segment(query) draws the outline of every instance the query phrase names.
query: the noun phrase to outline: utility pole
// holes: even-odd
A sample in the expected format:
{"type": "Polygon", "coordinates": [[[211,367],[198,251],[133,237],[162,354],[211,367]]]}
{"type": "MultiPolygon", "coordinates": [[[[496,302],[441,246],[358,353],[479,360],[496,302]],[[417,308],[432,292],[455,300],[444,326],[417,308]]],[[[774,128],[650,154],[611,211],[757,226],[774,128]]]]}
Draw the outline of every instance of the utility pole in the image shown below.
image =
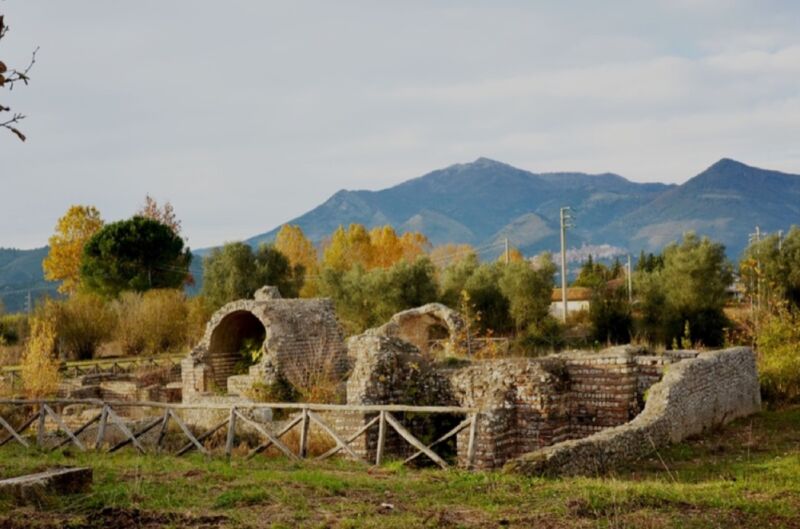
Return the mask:
{"type": "Polygon", "coordinates": [[[505,245],[505,264],[508,265],[510,261],[509,248],[509,241],[506,237],[504,241],[505,245]]]}
{"type": "Polygon", "coordinates": [[[26,311],[29,316],[32,312],[33,307],[32,306],[32,295],[30,290],[27,291],[26,302],[26,311]]]}
{"type": "Polygon", "coordinates": [[[778,233],[778,247],[779,253],[782,252],[783,231],[784,230],[779,230],[778,233]]]}
{"type": "Polygon", "coordinates": [[[562,295],[562,319],[564,323],[566,323],[568,314],[567,301],[567,274],[566,251],[566,232],[567,228],[572,226],[568,223],[571,219],[569,207],[561,207],[560,212],[561,242],[561,273],[562,295]]]}
{"type": "Polygon", "coordinates": [[[631,256],[632,255],[628,254],[627,259],[627,280],[628,298],[629,304],[633,304],[632,287],[632,273],[631,256]]]}
{"type": "MultiPolygon", "coordinates": [[[[759,256],[760,250],[757,246],[755,252],[756,263],[755,278],[752,280],[751,287],[755,292],[754,297],[751,293],[751,313],[754,317],[756,311],[760,309],[761,303],[761,281],[760,277],[761,271],[761,265],[759,256]]],[[[749,245],[758,244],[761,238],[761,234],[760,227],[756,225],[754,233],[749,234],[749,245]]]]}

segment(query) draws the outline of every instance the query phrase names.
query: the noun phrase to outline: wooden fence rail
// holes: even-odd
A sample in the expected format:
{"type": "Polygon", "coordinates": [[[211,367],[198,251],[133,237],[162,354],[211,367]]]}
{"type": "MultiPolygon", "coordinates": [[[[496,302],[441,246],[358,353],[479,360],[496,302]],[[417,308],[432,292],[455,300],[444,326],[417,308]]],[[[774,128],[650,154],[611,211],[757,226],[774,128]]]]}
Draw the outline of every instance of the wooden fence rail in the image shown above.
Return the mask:
{"type": "MultiPolygon", "coordinates": [[[[59,371],[65,375],[75,377],[90,374],[114,374],[129,373],[134,369],[150,367],[174,367],[179,365],[181,360],[186,355],[163,355],[161,356],[145,356],[122,358],[114,358],[68,362],[60,364],[59,371]]],[[[13,366],[0,366],[0,375],[9,379],[13,386],[21,383],[21,366],[15,365],[13,366]]]]}
{"type": "Polygon", "coordinates": [[[314,459],[323,460],[342,452],[351,458],[377,465],[385,461],[387,432],[391,429],[416,451],[402,462],[406,464],[423,455],[445,470],[450,465],[432,449],[469,428],[465,467],[474,468],[478,409],[443,406],[370,405],[338,405],[291,403],[242,403],[234,405],[214,404],[177,404],[143,401],[107,401],[96,399],[58,399],[40,400],[0,399],[0,406],[7,408],[30,408],[35,411],[16,427],[0,413],[0,432],[7,432],[6,438],[0,439],[0,447],[13,440],[28,449],[33,445],[23,434],[35,424],[36,445],[41,449],[54,450],[71,443],[82,452],[91,449],[112,453],[130,444],[141,453],[149,452],[143,443],[143,436],[159,426],[159,432],[150,452],[163,453],[166,434],[170,422],[175,424],[188,441],[173,454],[179,456],[195,450],[211,457],[212,451],[202,443],[218,432],[226,428],[224,455],[230,459],[233,455],[237,435],[247,426],[261,438],[261,442],[249,451],[246,457],[251,458],[272,446],[291,459],[309,459],[309,429],[313,425],[333,441],[335,446],[314,459]],[[424,443],[399,421],[394,413],[465,415],[464,420],[430,444],[424,443]],[[375,417],[368,421],[355,432],[345,436],[333,428],[318,412],[347,412],[376,413],[375,417]],[[227,418],[198,435],[194,433],[179,415],[179,410],[210,410],[227,411],[227,418]],[[74,404],[98,406],[101,411],[72,431],[56,409],[74,404]],[[116,411],[126,408],[160,409],[160,415],[146,422],[134,431],[121,418],[116,411]],[[298,412],[284,423],[279,432],[271,429],[272,422],[258,422],[247,414],[256,410],[291,410],[298,412]],[[354,450],[351,444],[377,425],[378,431],[374,460],[367,461],[354,450]],[[50,418],[65,437],[54,444],[47,441],[46,418],[50,418]],[[281,439],[296,427],[300,430],[297,452],[291,450],[281,439]],[[98,426],[94,443],[88,446],[78,437],[96,422],[98,426]],[[116,427],[124,439],[106,448],[105,443],[109,427],[116,427]]]}

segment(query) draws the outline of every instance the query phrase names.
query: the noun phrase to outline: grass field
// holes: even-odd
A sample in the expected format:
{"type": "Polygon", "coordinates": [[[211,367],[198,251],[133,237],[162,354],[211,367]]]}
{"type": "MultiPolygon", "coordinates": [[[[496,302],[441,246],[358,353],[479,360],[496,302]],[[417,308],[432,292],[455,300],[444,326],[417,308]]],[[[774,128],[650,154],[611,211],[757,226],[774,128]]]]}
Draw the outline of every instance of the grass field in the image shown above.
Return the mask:
{"type": "Polygon", "coordinates": [[[777,411],[765,412],[671,448],[607,477],[553,479],[525,478],[494,472],[473,472],[405,469],[393,463],[377,470],[345,461],[322,464],[265,458],[246,461],[207,460],[196,454],[185,458],[141,456],[131,452],[108,455],[87,454],[71,451],[44,454],[7,446],[0,450],[0,477],[4,478],[60,465],[89,465],[95,469],[95,483],[91,494],[53,499],[37,507],[16,507],[0,499],[0,527],[141,527],[396,528],[439,527],[450,528],[525,527],[548,528],[575,527],[641,528],[684,527],[787,527],[800,528],[800,407],[777,411]]]}

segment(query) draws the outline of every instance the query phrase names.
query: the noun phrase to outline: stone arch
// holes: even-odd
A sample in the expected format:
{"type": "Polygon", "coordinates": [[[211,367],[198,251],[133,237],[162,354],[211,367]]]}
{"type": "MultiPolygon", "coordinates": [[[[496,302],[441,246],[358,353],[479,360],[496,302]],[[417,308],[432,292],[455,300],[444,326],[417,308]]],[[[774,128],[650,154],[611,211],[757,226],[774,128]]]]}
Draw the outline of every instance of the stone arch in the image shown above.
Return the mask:
{"type": "Polygon", "coordinates": [[[436,303],[432,303],[420,307],[403,311],[394,315],[389,322],[375,331],[379,334],[398,338],[415,346],[423,353],[428,353],[437,342],[442,342],[455,338],[457,334],[463,327],[463,321],[459,314],[446,306],[436,303]]]}
{"type": "Polygon", "coordinates": [[[210,335],[208,349],[205,360],[211,371],[211,379],[217,388],[227,388],[227,378],[236,373],[238,367],[244,359],[241,352],[247,341],[252,341],[264,348],[267,336],[267,330],[263,322],[249,310],[235,310],[225,315],[213,328],[210,335]]]}

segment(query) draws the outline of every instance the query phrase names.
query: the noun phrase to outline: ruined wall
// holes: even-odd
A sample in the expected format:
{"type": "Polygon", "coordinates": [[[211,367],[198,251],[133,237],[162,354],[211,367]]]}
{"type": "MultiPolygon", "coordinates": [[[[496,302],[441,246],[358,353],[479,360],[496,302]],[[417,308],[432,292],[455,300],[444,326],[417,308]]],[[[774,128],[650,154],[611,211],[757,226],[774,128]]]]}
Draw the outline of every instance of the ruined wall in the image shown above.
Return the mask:
{"type": "Polygon", "coordinates": [[[506,470],[532,475],[549,474],[593,474],[605,472],[621,464],[651,453],[654,447],[680,441],[706,429],[758,411],[760,407],[760,392],[754,352],[750,348],[741,347],[698,354],[670,365],[662,381],[650,388],[644,410],[632,422],[580,439],[563,442],[535,451],[508,463],[506,470]]]}
{"type": "Polygon", "coordinates": [[[256,294],[256,299],[235,301],[227,304],[215,313],[209,321],[203,339],[181,363],[184,397],[210,392],[228,392],[240,395],[255,382],[269,383],[282,373],[296,366],[332,366],[333,371],[340,374],[346,371],[347,363],[342,330],[338,324],[332,302],[327,299],[280,299],[274,288],[266,287],[256,294]],[[262,349],[261,359],[245,373],[236,374],[246,362],[241,351],[247,344],[255,341],[262,349]]]}
{"type": "Polygon", "coordinates": [[[386,336],[400,339],[414,346],[423,354],[428,353],[432,344],[438,341],[446,341],[457,335],[465,325],[459,313],[440,303],[431,303],[419,307],[410,309],[397,313],[383,326],[369,330],[366,334],[386,336]]]}
{"type": "MultiPolygon", "coordinates": [[[[451,370],[448,377],[453,395],[461,406],[481,409],[476,433],[477,447],[475,464],[476,468],[495,468],[512,458],[560,439],[568,433],[569,422],[568,411],[568,397],[564,390],[568,383],[562,370],[563,366],[530,359],[482,360],[466,367],[451,370]]],[[[469,431],[463,431],[459,434],[457,443],[459,460],[465,464],[469,431]]]]}

